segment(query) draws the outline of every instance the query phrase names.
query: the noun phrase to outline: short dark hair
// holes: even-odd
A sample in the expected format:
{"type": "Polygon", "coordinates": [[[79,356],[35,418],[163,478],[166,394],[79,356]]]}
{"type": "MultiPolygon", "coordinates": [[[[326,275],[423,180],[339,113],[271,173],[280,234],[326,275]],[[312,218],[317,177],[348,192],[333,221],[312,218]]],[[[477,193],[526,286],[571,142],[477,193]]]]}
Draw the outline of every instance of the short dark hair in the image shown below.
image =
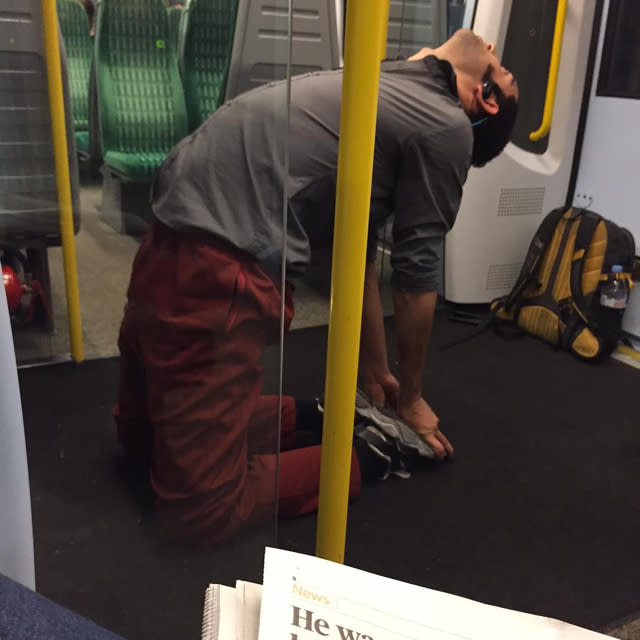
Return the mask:
{"type": "MultiPolygon", "coordinates": [[[[509,141],[514,127],[518,111],[518,103],[514,96],[506,96],[497,84],[493,83],[493,90],[499,110],[495,115],[487,115],[485,121],[473,128],[474,141],[472,155],[472,166],[481,167],[499,155],[509,141]]],[[[489,68],[483,77],[483,81],[490,80],[491,68],[489,68]]]]}

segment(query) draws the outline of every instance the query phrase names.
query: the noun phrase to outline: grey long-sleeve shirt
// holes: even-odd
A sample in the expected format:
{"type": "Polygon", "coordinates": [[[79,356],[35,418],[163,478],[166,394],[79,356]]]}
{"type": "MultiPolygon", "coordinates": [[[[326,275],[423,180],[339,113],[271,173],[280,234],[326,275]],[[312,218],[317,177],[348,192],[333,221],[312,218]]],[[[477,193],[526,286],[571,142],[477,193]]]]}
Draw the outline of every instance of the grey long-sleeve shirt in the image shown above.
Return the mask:
{"type": "MultiPolygon", "coordinates": [[[[279,82],[260,87],[229,101],[209,117],[201,127],[174,147],[159,171],[152,191],[152,205],[156,218],[175,230],[201,229],[213,233],[255,256],[269,273],[278,273],[281,260],[285,144],[289,145],[287,259],[287,278],[295,282],[303,273],[310,258],[310,246],[328,246],[332,239],[342,82],[341,69],[293,77],[291,84],[291,108],[289,132],[286,126],[286,83],[279,82]]],[[[383,62],[380,81],[369,233],[369,259],[375,256],[375,238],[378,229],[393,213],[392,282],[395,287],[415,291],[437,290],[440,270],[438,265],[444,236],[454,223],[471,159],[473,137],[470,122],[458,101],[454,71],[449,63],[430,56],[422,60],[383,62]]]]}

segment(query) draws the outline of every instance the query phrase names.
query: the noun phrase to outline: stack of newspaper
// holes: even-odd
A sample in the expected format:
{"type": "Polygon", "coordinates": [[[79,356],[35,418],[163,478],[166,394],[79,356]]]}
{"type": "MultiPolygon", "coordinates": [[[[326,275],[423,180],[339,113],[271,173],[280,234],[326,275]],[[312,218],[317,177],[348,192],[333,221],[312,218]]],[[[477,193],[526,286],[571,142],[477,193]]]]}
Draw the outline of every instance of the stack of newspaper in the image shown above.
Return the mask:
{"type": "Polygon", "coordinates": [[[238,580],[235,587],[212,584],[206,590],[202,640],[389,640],[404,639],[427,640],[542,640],[551,639],[574,640],[594,640],[605,636],[555,620],[491,606],[455,596],[393,580],[314,557],[271,548],[266,548],[263,586],[238,580]]]}

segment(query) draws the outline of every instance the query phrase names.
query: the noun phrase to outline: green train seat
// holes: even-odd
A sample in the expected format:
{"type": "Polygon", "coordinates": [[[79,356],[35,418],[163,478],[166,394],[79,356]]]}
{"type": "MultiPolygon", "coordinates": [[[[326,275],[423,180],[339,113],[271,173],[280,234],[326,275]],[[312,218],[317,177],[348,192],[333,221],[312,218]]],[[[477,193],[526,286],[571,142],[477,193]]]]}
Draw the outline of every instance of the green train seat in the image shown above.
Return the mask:
{"type": "Polygon", "coordinates": [[[132,182],[149,182],[172,147],[187,134],[187,116],[182,85],[178,69],[175,50],[171,43],[167,10],[162,0],[100,0],[97,13],[96,38],[96,77],[100,136],[105,168],[124,180],[132,182]]]}
{"type": "Polygon", "coordinates": [[[224,101],[236,23],[238,0],[191,0],[184,17],[180,37],[180,67],[182,71],[190,129],[194,130],[224,101]]]}
{"type": "Polygon", "coordinates": [[[74,129],[76,146],[78,152],[83,155],[88,155],[89,149],[89,77],[93,54],[93,40],[89,33],[89,24],[88,17],[82,5],[76,0],[57,0],[57,11],[66,51],[74,129]]]}

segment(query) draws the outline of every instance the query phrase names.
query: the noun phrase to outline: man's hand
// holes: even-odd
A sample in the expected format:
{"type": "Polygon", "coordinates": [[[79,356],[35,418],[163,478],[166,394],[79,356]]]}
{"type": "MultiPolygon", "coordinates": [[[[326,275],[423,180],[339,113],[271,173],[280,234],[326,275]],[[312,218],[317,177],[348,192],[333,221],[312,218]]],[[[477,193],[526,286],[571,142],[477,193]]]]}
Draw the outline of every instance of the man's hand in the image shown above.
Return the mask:
{"type": "Polygon", "coordinates": [[[363,381],[362,387],[364,392],[371,402],[380,406],[388,406],[395,409],[397,405],[399,390],[399,381],[388,371],[384,373],[376,375],[367,375],[365,372],[362,377],[363,381]]]}
{"type": "Polygon", "coordinates": [[[369,263],[366,268],[363,307],[362,334],[359,367],[361,388],[372,402],[383,406],[387,404],[395,408],[397,402],[399,383],[389,370],[382,307],[375,264],[369,263]]]}
{"type": "Polygon", "coordinates": [[[405,405],[399,405],[397,411],[399,416],[403,421],[414,429],[433,449],[437,459],[442,460],[447,456],[453,456],[454,450],[452,446],[444,434],[439,430],[439,420],[437,416],[422,397],[420,397],[405,405]]]}

